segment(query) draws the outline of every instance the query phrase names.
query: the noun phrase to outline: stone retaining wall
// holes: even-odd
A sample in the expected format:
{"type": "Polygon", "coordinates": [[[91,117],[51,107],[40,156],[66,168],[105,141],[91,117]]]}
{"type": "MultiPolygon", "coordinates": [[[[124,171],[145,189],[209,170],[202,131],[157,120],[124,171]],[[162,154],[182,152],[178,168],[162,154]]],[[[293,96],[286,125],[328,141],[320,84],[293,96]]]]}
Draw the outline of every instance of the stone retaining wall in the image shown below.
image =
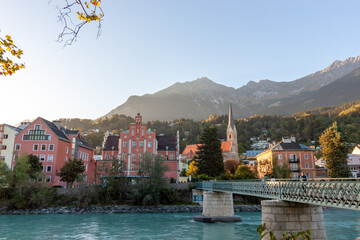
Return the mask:
{"type": "MultiPolygon", "coordinates": [[[[93,206],[85,207],[80,209],[75,207],[61,207],[49,208],[26,210],[9,210],[5,208],[0,208],[0,215],[22,215],[33,214],[37,215],[42,214],[110,214],[133,213],[202,213],[202,206],[188,205],[175,205],[153,206],[138,206],[120,205],[118,206],[93,206]]],[[[233,209],[237,212],[257,212],[261,211],[261,205],[236,205],[233,209]]]]}

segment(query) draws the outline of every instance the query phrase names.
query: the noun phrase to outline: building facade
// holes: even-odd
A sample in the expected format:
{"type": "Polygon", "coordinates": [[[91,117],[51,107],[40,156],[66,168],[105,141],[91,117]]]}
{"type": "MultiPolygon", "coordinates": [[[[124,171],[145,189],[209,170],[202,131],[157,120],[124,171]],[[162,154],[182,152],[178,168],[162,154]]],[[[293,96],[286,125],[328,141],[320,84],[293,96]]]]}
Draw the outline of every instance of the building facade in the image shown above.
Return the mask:
{"type": "Polygon", "coordinates": [[[5,124],[1,124],[0,127],[0,161],[4,161],[7,165],[10,169],[11,168],[11,164],[13,157],[15,149],[14,148],[15,136],[22,130],[19,128],[15,127],[5,124]]]}
{"type": "Polygon", "coordinates": [[[121,128],[118,136],[107,133],[104,138],[103,146],[102,159],[101,161],[97,161],[97,165],[101,166],[99,172],[105,176],[104,169],[111,167],[112,159],[117,159],[124,170],[124,175],[128,177],[136,177],[139,175],[140,165],[144,160],[145,157],[159,155],[162,157],[165,168],[165,178],[178,180],[179,172],[178,161],[179,163],[179,141],[178,136],[165,136],[161,135],[157,136],[156,130],[147,129],[147,124],[142,121],[142,117],[139,113],[135,117],[135,123],[130,123],[129,130],[124,131],[121,128]],[[115,154],[118,157],[114,158],[115,154]]]}
{"type": "Polygon", "coordinates": [[[18,155],[13,157],[11,166],[14,167],[16,163],[16,158],[20,157],[24,154],[32,154],[38,157],[43,166],[43,177],[42,181],[53,186],[57,185],[62,186],[66,186],[65,182],[60,181],[60,170],[69,159],[76,158],[81,159],[85,166],[84,179],[84,183],[88,184],[93,183],[94,179],[93,171],[94,165],[92,161],[93,155],[93,150],[89,144],[83,139],[78,130],[69,130],[61,126],[59,121],[51,122],[43,118],[39,117],[22,130],[15,138],[14,149],[18,155]]]}
{"type": "Polygon", "coordinates": [[[307,146],[297,143],[294,138],[284,138],[281,142],[275,144],[265,151],[261,153],[256,156],[257,162],[257,170],[260,178],[263,178],[273,172],[273,165],[274,161],[280,165],[287,164],[291,172],[289,178],[298,179],[302,172],[309,178],[315,178],[316,176],[315,170],[314,155],[315,150],[307,146]]]}

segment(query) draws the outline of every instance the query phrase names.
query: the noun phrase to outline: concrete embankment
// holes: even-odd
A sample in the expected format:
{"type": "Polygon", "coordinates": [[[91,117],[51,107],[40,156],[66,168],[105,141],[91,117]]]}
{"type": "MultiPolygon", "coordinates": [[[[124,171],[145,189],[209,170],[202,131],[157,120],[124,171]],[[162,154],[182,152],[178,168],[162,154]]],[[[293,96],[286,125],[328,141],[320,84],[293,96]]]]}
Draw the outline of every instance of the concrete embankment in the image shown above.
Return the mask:
{"type": "MultiPolygon", "coordinates": [[[[36,209],[14,210],[10,210],[6,208],[0,208],[0,215],[28,215],[32,214],[34,215],[57,214],[110,214],[133,213],[202,213],[202,206],[190,205],[173,205],[151,206],[140,206],[120,205],[117,206],[89,206],[81,208],[71,207],[59,207],[36,209]]],[[[234,205],[234,212],[257,212],[261,211],[261,205],[234,205]]]]}

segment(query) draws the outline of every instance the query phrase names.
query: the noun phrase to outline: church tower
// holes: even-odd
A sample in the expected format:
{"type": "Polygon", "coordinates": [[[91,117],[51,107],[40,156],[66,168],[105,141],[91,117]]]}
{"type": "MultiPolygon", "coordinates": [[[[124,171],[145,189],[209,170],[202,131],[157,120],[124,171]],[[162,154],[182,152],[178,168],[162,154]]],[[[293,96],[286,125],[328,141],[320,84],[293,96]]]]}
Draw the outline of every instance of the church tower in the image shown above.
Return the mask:
{"type": "Polygon", "coordinates": [[[229,111],[228,118],[229,116],[227,131],[227,141],[231,141],[231,148],[230,152],[233,156],[233,158],[238,160],[239,159],[238,152],[237,133],[236,127],[234,123],[233,115],[232,110],[232,106],[230,102],[229,105],[229,111]]]}

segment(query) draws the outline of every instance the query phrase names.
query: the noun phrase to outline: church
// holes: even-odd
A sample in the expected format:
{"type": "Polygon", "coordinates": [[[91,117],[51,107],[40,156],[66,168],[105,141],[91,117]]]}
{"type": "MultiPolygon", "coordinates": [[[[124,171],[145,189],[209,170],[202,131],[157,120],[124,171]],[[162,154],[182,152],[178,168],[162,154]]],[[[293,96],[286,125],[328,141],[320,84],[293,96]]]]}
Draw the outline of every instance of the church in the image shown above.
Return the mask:
{"type": "MultiPolygon", "coordinates": [[[[221,146],[224,162],[229,159],[232,159],[239,160],[238,147],[237,136],[237,132],[233,117],[232,106],[230,102],[229,105],[228,124],[227,131],[227,135],[226,133],[227,138],[226,141],[221,142],[221,146]]],[[[187,162],[191,161],[193,156],[195,155],[198,150],[198,144],[194,144],[190,145],[187,145],[181,155],[181,160],[187,162]]]]}

